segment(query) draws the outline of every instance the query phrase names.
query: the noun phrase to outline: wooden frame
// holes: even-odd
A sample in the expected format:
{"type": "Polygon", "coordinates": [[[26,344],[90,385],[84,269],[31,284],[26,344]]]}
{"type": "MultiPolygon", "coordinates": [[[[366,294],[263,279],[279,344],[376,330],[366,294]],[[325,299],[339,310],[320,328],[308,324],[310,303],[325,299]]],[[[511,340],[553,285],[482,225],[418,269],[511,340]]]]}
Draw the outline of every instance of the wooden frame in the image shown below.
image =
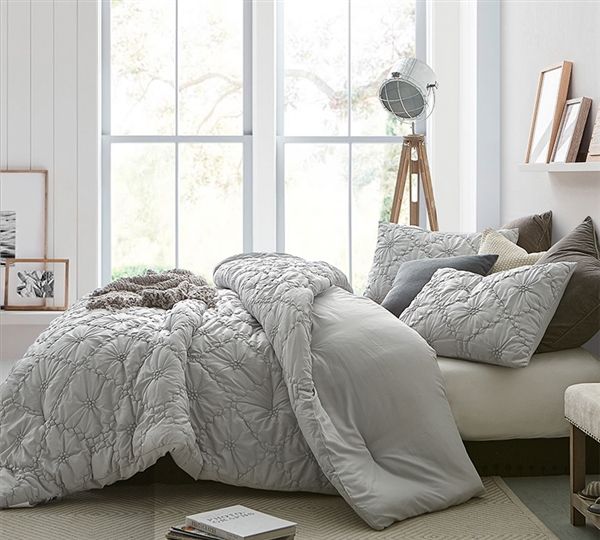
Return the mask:
{"type": "Polygon", "coordinates": [[[558,162],[567,163],[576,162],[583,134],[591,106],[592,100],[586,97],[581,97],[566,101],[562,115],[558,133],[552,155],[551,162],[558,162]],[[573,119],[571,114],[576,115],[573,119]]]}
{"type": "Polygon", "coordinates": [[[598,110],[594,124],[593,131],[587,156],[587,162],[600,162],[600,110],[598,110]]]}
{"type": "Polygon", "coordinates": [[[570,518],[572,526],[586,526],[586,520],[600,529],[600,516],[589,511],[588,508],[592,501],[585,500],[578,493],[586,487],[586,434],[573,424],[571,424],[570,441],[570,489],[571,493],[570,518]]]}
{"type": "Polygon", "coordinates": [[[48,170],[44,169],[0,169],[0,176],[3,174],[43,174],[44,178],[44,214],[43,216],[44,230],[43,253],[40,255],[44,258],[47,258],[48,235],[48,170]]]}
{"type": "Polygon", "coordinates": [[[531,124],[525,161],[527,163],[549,163],[552,155],[558,132],[563,110],[566,102],[572,69],[572,62],[565,61],[543,70],[539,76],[534,108],[531,124]],[[546,94],[552,90],[548,85],[548,77],[555,74],[556,70],[560,70],[556,92],[556,97],[546,94]],[[540,112],[544,112],[544,118],[541,117],[540,112]]]}
{"type": "Polygon", "coordinates": [[[16,258],[14,259],[6,259],[6,268],[4,278],[4,302],[3,309],[7,311],[63,311],[68,308],[69,298],[69,259],[26,258],[20,259],[16,258]],[[8,304],[9,296],[9,282],[10,268],[19,263],[53,263],[64,264],[65,269],[64,284],[64,304],[59,306],[20,305],[18,306],[8,304]]]}

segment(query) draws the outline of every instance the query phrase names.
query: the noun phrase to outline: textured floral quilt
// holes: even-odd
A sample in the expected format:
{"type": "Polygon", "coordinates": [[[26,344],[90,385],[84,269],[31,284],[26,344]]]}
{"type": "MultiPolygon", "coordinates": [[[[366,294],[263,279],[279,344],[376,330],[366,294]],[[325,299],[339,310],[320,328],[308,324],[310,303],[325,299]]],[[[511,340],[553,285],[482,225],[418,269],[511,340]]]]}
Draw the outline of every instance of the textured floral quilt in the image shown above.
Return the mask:
{"type": "Polygon", "coordinates": [[[371,527],[382,528],[398,520],[460,503],[481,492],[482,484],[466,454],[453,420],[433,350],[413,331],[369,299],[354,297],[343,273],[329,265],[284,255],[252,254],[225,260],[214,272],[219,294],[216,307],[209,309],[202,302],[182,301],[169,311],[139,307],[119,311],[87,310],[83,300],[60,317],[37,339],[0,388],[0,507],[43,502],[80,490],[98,488],[136,474],[169,452],[177,464],[193,477],[267,489],[338,492],[371,527]]]}

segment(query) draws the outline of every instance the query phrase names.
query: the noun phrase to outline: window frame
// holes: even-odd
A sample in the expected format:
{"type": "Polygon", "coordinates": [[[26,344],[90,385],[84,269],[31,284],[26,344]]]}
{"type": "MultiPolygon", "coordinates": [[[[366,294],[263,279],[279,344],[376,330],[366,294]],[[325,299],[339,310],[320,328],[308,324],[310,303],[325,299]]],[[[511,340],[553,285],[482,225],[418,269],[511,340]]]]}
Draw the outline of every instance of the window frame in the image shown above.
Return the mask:
{"type": "Polygon", "coordinates": [[[242,144],[243,160],[242,183],[243,200],[242,204],[243,210],[243,252],[252,251],[252,170],[253,162],[252,141],[253,137],[252,122],[253,71],[252,42],[253,0],[243,0],[243,91],[243,132],[238,135],[179,135],[179,76],[178,72],[179,56],[179,0],[173,0],[175,12],[175,70],[174,74],[175,86],[175,135],[112,135],[111,130],[111,0],[101,0],[101,73],[102,77],[101,90],[102,94],[101,135],[101,262],[100,272],[102,285],[112,280],[111,173],[111,151],[114,144],[142,143],[149,144],[169,143],[175,146],[174,197],[175,202],[174,243],[175,267],[179,267],[180,254],[179,245],[179,144],[184,143],[235,143],[242,144]]]}

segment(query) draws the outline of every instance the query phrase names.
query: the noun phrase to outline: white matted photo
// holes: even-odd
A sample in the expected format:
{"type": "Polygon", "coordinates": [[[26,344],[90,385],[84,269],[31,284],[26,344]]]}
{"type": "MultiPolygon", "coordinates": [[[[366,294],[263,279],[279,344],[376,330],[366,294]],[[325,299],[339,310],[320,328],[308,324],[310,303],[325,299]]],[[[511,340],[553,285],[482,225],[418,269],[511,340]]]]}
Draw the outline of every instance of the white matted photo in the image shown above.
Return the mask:
{"type": "MultiPolygon", "coordinates": [[[[5,283],[5,261],[16,258],[47,258],[47,203],[48,175],[46,170],[0,170],[0,283],[5,283]]],[[[0,306],[4,301],[4,296],[0,293],[0,306]]]]}
{"type": "Polygon", "coordinates": [[[565,61],[561,63],[544,70],[540,73],[525,162],[530,163],[549,163],[558,132],[561,116],[566,100],[573,63],[565,61]]]}
{"type": "Polygon", "coordinates": [[[0,292],[3,298],[3,308],[8,311],[13,310],[66,310],[68,303],[69,259],[50,259],[38,258],[26,259],[14,258],[5,260],[5,273],[0,292]]]}

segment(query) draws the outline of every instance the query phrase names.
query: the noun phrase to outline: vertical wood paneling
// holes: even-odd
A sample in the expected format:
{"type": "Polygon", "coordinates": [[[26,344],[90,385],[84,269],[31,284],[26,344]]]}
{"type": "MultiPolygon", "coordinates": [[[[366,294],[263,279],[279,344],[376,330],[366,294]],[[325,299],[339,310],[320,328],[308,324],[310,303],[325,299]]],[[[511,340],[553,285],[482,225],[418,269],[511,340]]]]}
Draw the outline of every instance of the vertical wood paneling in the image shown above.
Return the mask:
{"type": "Polygon", "coordinates": [[[7,28],[8,4],[5,2],[0,2],[0,168],[7,168],[7,119],[6,121],[8,107],[7,98],[8,98],[7,89],[7,83],[8,65],[7,56],[8,50],[7,28]]]}
{"type": "Polygon", "coordinates": [[[54,118],[53,67],[54,7],[53,2],[46,0],[31,0],[31,150],[31,167],[36,168],[41,168],[49,170],[48,179],[49,184],[48,197],[48,256],[54,256],[54,180],[53,167],[54,145],[54,118]]]}
{"type": "Polygon", "coordinates": [[[7,47],[8,51],[7,60],[7,94],[9,102],[6,113],[7,128],[7,167],[22,168],[28,168],[30,164],[30,50],[30,0],[7,0],[7,47]]]}
{"type": "Polygon", "coordinates": [[[68,257],[71,262],[70,298],[74,300],[98,284],[99,124],[99,2],[95,0],[0,0],[0,167],[27,168],[31,166],[49,169],[48,254],[58,257],[68,257]]]}
{"type": "Polygon", "coordinates": [[[88,0],[78,0],[78,25],[77,48],[78,52],[77,81],[78,155],[77,159],[78,171],[78,201],[79,219],[77,233],[78,271],[78,296],[88,293],[98,285],[99,219],[98,207],[99,203],[99,80],[99,7],[96,2],[88,0]]]}
{"type": "Polygon", "coordinates": [[[54,206],[54,256],[70,258],[71,264],[70,297],[76,299],[78,266],[77,261],[78,192],[77,177],[78,166],[77,161],[78,140],[77,103],[77,0],[55,0],[54,5],[54,174],[55,181],[54,188],[55,195],[54,206]]]}

